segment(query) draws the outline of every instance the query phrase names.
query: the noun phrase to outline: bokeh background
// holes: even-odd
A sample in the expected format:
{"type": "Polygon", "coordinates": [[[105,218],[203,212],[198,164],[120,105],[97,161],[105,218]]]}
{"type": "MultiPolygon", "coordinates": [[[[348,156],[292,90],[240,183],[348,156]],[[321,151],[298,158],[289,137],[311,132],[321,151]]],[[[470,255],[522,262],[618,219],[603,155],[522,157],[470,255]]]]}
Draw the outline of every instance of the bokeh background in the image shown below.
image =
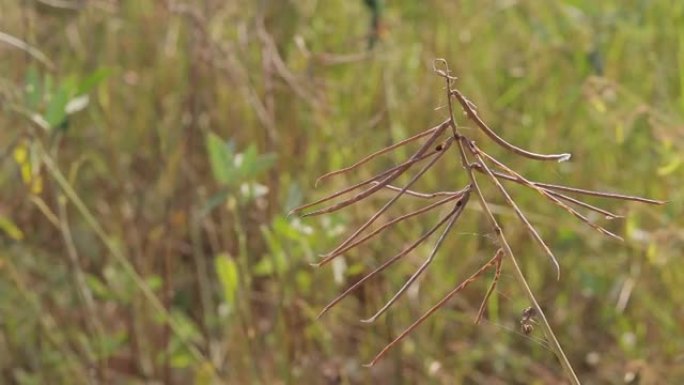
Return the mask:
{"type": "MultiPolygon", "coordinates": [[[[386,200],[390,192],[328,216],[301,219],[287,216],[289,209],[369,176],[409,155],[402,149],[355,172],[313,187],[316,176],[352,163],[366,154],[445,120],[444,82],[431,71],[433,58],[447,58],[460,90],[478,106],[481,115],[499,134],[521,147],[545,153],[572,152],[572,161],[560,164],[521,159],[490,143],[458,113],[466,134],[530,179],[669,200],[661,207],[598,199],[588,200],[626,216],[603,224],[626,238],[623,244],[604,237],[527,190],[511,185],[512,193],[556,253],[562,267],[561,280],[491,185],[485,189],[529,280],[580,378],[587,384],[684,384],[683,198],[684,98],[684,2],[663,0],[559,1],[472,0],[378,1],[259,0],[249,1],[1,0],[0,9],[0,383],[19,384],[561,384],[564,376],[538,327],[527,337],[518,330],[521,311],[529,305],[506,265],[483,324],[472,323],[489,280],[475,282],[371,369],[361,366],[425,310],[493,254],[494,237],[477,205],[468,210],[423,280],[373,325],[359,324],[390,297],[429,252],[430,242],[317,320],[316,314],[329,300],[432,225],[440,213],[413,219],[327,267],[315,270],[309,264],[331,248],[386,200]]],[[[455,151],[421,180],[421,191],[456,189],[466,181],[455,151]]],[[[418,207],[420,200],[404,199],[392,215],[418,207]]]]}

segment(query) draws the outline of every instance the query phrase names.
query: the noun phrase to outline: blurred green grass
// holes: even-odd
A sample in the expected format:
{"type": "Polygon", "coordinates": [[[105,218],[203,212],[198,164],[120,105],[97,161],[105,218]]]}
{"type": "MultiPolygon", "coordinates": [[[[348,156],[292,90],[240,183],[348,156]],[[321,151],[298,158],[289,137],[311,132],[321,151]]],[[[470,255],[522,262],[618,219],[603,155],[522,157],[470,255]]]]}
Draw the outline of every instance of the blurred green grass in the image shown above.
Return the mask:
{"type": "MultiPolygon", "coordinates": [[[[372,327],[356,322],[376,310],[413,270],[429,245],[316,321],[316,312],[338,293],[429,226],[428,218],[411,222],[328,268],[315,270],[308,265],[374,210],[368,203],[317,220],[285,217],[290,208],[361,178],[407,154],[402,151],[351,177],[339,177],[314,190],[314,178],[445,119],[443,83],[430,70],[433,58],[448,59],[460,90],[476,103],[483,118],[510,142],[540,152],[571,152],[574,160],[559,165],[520,160],[480,139],[485,148],[532,179],[669,200],[669,204],[658,208],[608,201],[603,206],[626,216],[608,227],[626,238],[624,245],[601,237],[524,189],[511,189],[561,260],[561,281],[491,188],[489,192],[526,272],[578,374],[588,384],[659,384],[684,382],[684,335],[682,245],[684,71],[683,3],[668,1],[391,1],[382,6],[380,37],[372,51],[367,48],[371,16],[363,1],[326,1],[202,2],[93,1],[74,10],[56,8],[47,2],[0,2],[0,30],[40,50],[52,66],[0,40],[1,163],[0,170],[0,377],[3,383],[383,384],[562,383],[562,371],[536,331],[530,339],[517,332],[520,311],[528,305],[506,268],[484,325],[472,325],[486,282],[476,284],[424,325],[372,370],[361,367],[388,341],[488,257],[493,241],[479,212],[469,210],[419,288],[372,327]]],[[[465,180],[456,160],[439,165],[420,184],[425,191],[460,187],[465,180]]]]}

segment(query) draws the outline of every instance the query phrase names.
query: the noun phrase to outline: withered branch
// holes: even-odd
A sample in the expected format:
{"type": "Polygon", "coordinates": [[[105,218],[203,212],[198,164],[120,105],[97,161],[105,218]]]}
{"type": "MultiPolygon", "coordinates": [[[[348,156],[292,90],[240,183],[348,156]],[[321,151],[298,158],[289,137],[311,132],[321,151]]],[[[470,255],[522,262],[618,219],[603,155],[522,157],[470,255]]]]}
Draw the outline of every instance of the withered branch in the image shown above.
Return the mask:
{"type": "Polygon", "coordinates": [[[538,243],[553,265],[556,275],[560,278],[560,264],[549,247],[501,182],[513,182],[533,190],[602,234],[621,240],[622,238],[590,220],[570,205],[601,214],[607,219],[617,219],[621,216],[568,195],[573,194],[661,205],[664,201],[614,193],[601,192],[532,181],[484,151],[462,133],[454,114],[453,102],[454,98],[467,118],[475,123],[488,139],[510,152],[529,159],[562,162],[570,159],[570,154],[540,154],[520,148],[506,141],[482,120],[475,105],[453,86],[456,77],[452,76],[446,60],[436,59],[434,65],[435,73],[445,80],[449,118],[437,126],[375,152],[348,167],[328,173],[317,179],[316,184],[331,177],[356,170],[380,156],[427,138],[410,158],[372,177],[313,202],[294,209],[291,213],[309,216],[331,213],[366,199],[382,189],[393,191],[394,195],[375,213],[314,265],[321,266],[376,237],[404,220],[420,216],[428,216],[446,204],[453,202],[453,208],[435,224],[408,246],[354,283],[322,309],[319,318],[352,292],[416,249],[440,228],[445,227],[424,261],[391,298],[374,315],[362,322],[374,322],[387,310],[426,272],[469,202],[471,194],[475,195],[486,218],[497,236],[497,249],[494,256],[474,273],[446,295],[381,350],[368,365],[372,366],[388,351],[434,313],[445,305],[454,295],[479,278],[489,269],[494,268],[494,275],[477,313],[475,322],[479,323],[483,317],[489,299],[494,292],[501,273],[504,257],[508,259],[516,280],[528,298],[552,349],[558,358],[571,384],[580,384],[573,369],[526,280],[502,229],[495,217],[475,175],[479,173],[494,185],[507,204],[511,207],[529,234],[538,243]],[[460,165],[466,172],[469,182],[462,190],[425,193],[416,191],[410,188],[439,161],[452,147],[456,147],[460,165]],[[403,215],[399,215],[372,229],[373,224],[386,215],[395,203],[405,195],[424,199],[443,198],[435,202],[403,215]],[[330,206],[302,214],[304,210],[332,200],[364,186],[369,186],[365,190],[330,206]],[[429,160],[409,180],[402,188],[391,183],[409,171],[413,166],[424,160],[429,160]],[[437,144],[447,128],[451,128],[449,136],[437,144]]]}

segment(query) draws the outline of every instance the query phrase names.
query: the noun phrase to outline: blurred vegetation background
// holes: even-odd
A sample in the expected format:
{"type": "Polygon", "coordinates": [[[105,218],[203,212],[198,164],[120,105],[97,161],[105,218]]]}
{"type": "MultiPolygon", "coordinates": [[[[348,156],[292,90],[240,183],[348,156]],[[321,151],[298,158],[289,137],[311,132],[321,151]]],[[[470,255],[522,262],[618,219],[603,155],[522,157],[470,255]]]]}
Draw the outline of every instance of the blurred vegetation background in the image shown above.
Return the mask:
{"type": "MultiPolygon", "coordinates": [[[[457,87],[479,107],[480,114],[498,133],[517,145],[539,152],[572,152],[573,160],[562,164],[535,162],[518,158],[482,140],[478,142],[531,179],[668,200],[668,206],[652,207],[617,201],[591,200],[626,217],[606,224],[627,240],[622,244],[603,237],[525,189],[510,188],[561,261],[561,281],[493,188],[487,190],[522,265],[577,373],[586,384],[684,384],[684,267],[681,262],[684,164],[684,2],[663,0],[596,1],[434,0],[363,1],[273,0],[247,1],[1,0],[0,5],[0,383],[17,384],[564,384],[562,371],[537,329],[528,337],[519,332],[520,311],[529,305],[506,267],[483,324],[472,324],[487,281],[469,287],[370,370],[361,366],[426,309],[491,256],[493,237],[481,212],[469,209],[423,281],[373,326],[358,324],[393,294],[429,250],[429,241],[399,265],[351,296],[317,322],[315,315],[330,299],[430,226],[436,217],[413,220],[325,269],[308,266],[377,208],[390,193],[341,212],[307,220],[285,215],[291,208],[370,175],[408,154],[403,149],[352,175],[336,177],[315,190],[312,183],[320,174],[352,163],[365,154],[437,124],[446,117],[443,81],[432,73],[432,59],[446,58],[458,80],[457,87]]],[[[419,188],[425,192],[458,188],[466,180],[456,156],[429,172],[419,188]]],[[[400,208],[406,211],[420,203],[409,199],[400,208]]],[[[483,140],[474,128],[467,133],[483,140]]]]}

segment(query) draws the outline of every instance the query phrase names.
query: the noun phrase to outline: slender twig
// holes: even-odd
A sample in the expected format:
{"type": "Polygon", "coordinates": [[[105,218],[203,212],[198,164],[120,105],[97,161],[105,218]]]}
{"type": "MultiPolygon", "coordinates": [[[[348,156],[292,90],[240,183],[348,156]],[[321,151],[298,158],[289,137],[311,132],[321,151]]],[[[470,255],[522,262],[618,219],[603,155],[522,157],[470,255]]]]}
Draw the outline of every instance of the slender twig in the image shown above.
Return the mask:
{"type": "Polygon", "coordinates": [[[455,211],[446,226],[444,230],[438,239],[429,255],[421,265],[405,283],[385,305],[381,308],[370,318],[361,321],[365,323],[372,323],[396,302],[399,298],[418,278],[427,268],[431,264],[447,235],[462,213],[469,199],[469,191],[467,191],[461,200],[458,201],[455,206],[455,211]]]}
{"type": "Polygon", "coordinates": [[[443,306],[455,295],[466,287],[484,273],[488,269],[496,264],[497,255],[478,270],[446,295],[400,334],[380,351],[369,363],[363,366],[370,367],[374,365],[395,345],[409,334],[423,322],[443,306]]]}
{"type": "MultiPolygon", "coordinates": [[[[536,186],[551,190],[560,191],[579,194],[599,197],[613,199],[624,200],[656,205],[662,205],[668,203],[667,201],[658,200],[622,194],[597,191],[566,186],[546,183],[531,181],[536,186]]],[[[497,177],[513,181],[517,181],[515,177],[494,171],[493,172],[497,177]]],[[[478,164],[473,164],[472,167],[479,171],[483,172],[478,164]]]]}
{"type": "MultiPolygon", "coordinates": [[[[329,201],[366,185],[371,184],[375,187],[381,183],[376,181],[406,166],[412,166],[412,165],[430,157],[437,153],[437,151],[432,151],[418,158],[410,160],[388,169],[372,177],[336,192],[325,197],[309,203],[302,205],[291,210],[288,215],[296,214],[306,209],[320,204],[329,201]]],[[[361,199],[355,196],[346,200],[349,205],[361,199]]]]}
{"type": "Polygon", "coordinates": [[[388,260],[371,272],[355,283],[332,301],[322,309],[317,318],[319,318],[340,301],[353,291],[359,287],[368,280],[372,278],[390,266],[420,245],[430,236],[449,220],[458,208],[456,207],[429,230],[421,236],[409,246],[388,260]]]}
{"type": "MultiPolygon", "coordinates": [[[[608,219],[614,219],[623,218],[623,216],[619,215],[571,197],[548,188],[541,187],[541,184],[537,182],[528,181],[529,183],[542,188],[549,194],[561,199],[572,203],[578,206],[585,208],[603,215],[608,219]]],[[[490,171],[498,178],[524,185],[526,184],[512,176],[493,170],[490,171]]],[[[479,164],[473,164],[473,168],[482,173],[486,173],[479,164]]]]}
{"type": "Polygon", "coordinates": [[[411,187],[416,181],[440,159],[453,142],[453,138],[449,138],[444,146],[442,151],[439,153],[417,173],[413,176],[400,192],[399,192],[391,199],[362,225],[358,229],[331,252],[331,254],[336,252],[350,243],[371,225],[401,197],[405,191],[411,187]]]}
{"type": "MultiPolygon", "coordinates": [[[[544,313],[519,266],[516,258],[488,204],[473,173],[473,168],[468,161],[466,155],[463,143],[459,139],[458,146],[463,166],[466,170],[469,178],[479,199],[481,207],[494,230],[500,243],[513,266],[516,279],[531,303],[536,310],[539,316],[541,326],[550,342],[550,346],[553,350],[573,385],[581,385],[576,375],[544,313]]],[[[497,179],[492,176],[492,179],[497,179]]]]}
{"type": "Polygon", "coordinates": [[[485,308],[491,295],[494,291],[500,277],[502,263],[503,249],[499,248],[496,253],[494,257],[496,260],[495,269],[495,273],[491,284],[484,297],[480,307],[478,311],[477,316],[475,320],[475,324],[478,324],[484,316],[485,308]]]}
{"type": "MultiPolygon", "coordinates": [[[[338,203],[327,208],[304,214],[301,216],[313,216],[333,212],[359,201],[371,195],[384,187],[384,185],[388,184],[405,172],[411,165],[410,161],[418,159],[425,154],[432,145],[443,132],[447,125],[443,123],[411,158],[407,164],[401,166],[389,175],[380,180],[378,184],[360,193],[346,201],[338,203]]],[[[444,153],[444,149],[435,152],[438,159],[444,153]]],[[[301,206],[300,208],[294,209],[293,212],[299,212],[302,208],[301,206]]]]}
{"type": "MultiPolygon", "coordinates": [[[[551,261],[557,274],[557,278],[560,279],[560,266],[555,256],[539,234],[523,213],[504,187],[492,173],[488,166],[484,162],[481,155],[470,146],[468,141],[463,136],[459,141],[459,149],[465,152],[464,148],[468,148],[472,155],[475,156],[486,173],[499,190],[508,204],[514,211],[532,237],[540,246],[547,255],[551,261]]],[[[501,229],[496,229],[497,233],[500,233],[501,229]]]]}
{"type": "Polygon", "coordinates": [[[363,243],[399,222],[429,211],[444,204],[459,198],[462,195],[453,195],[449,197],[424,207],[404,215],[398,217],[388,222],[362,238],[333,253],[324,254],[322,260],[317,263],[318,267],[327,263],[338,255],[342,254],[363,243]]]}
{"type": "Polygon", "coordinates": [[[557,192],[546,189],[544,189],[547,193],[555,197],[566,201],[595,212],[604,215],[606,219],[615,219],[624,218],[624,216],[616,214],[601,208],[595,206],[590,204],[568,196],[557,192]]]}
{"type": "MultiPolygon", "coordinates": [[[[437,197],[445,196],[449,197],[458,196],[462,194],[464,190],[454,191],[442,191],[431,193],[423,193],[411,190],[406,190],[404,194],[419,198],[427,199],[431,199],[437,197]]],[[[387,189],[400,192],[401,188],[396,186],[390,185],[383,186],[387,189]]],[[[378,184],[378,182],[371,182],[372,186],[378,184]]]]}
{"type": "MultiPolygon", "coordinates": [[[[482,162],[480,155],[481,155],[488,159],[496,165],[514,177],[523,184],[535,190],[558,206],[564,209],[591,227],[603,234],[609,236],[623,242],[623,238],[590,221],[589,219],[561,201],[557,198],[547,193],[545,189],[536,186],[525,178],[494,158],[478,148],[471,142],[472,149],[478,158],[482,162]]],[[[486,171],[487,166],[483,165],[486,171]]],[[[492,178],[496,179],[492,173],[492,178]]]]}
{"type": "Polygon", "coordinates": [[[436,126],[420,133],[410,138],[406,139],[375,152],[367,156],[350,166],[334,171],[325,174],[319,177],[315,182],[316,187],[324,180],[333,176],[349,172],[359,167],[373,159],[379,156],[392,151],[400,147],[430,134],[437,130],[440,126],[436,126]]]}

